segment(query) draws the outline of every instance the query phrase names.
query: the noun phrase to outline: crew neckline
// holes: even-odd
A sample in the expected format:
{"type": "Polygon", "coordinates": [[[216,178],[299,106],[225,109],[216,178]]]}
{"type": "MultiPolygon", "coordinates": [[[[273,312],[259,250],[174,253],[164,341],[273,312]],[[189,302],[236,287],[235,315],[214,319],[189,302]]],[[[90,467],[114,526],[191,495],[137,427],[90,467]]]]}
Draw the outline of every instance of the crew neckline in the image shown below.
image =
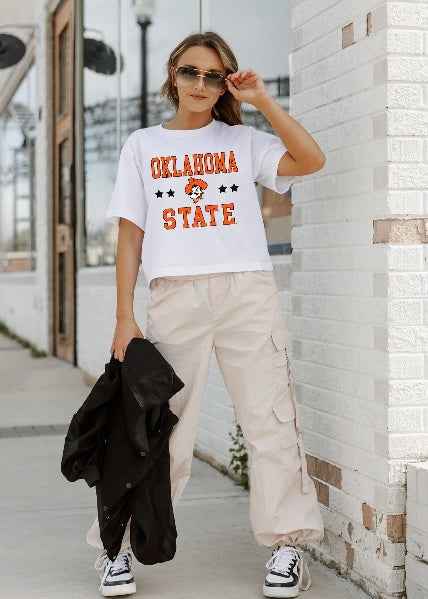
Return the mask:
{"type": "Polygon", "coordinates": [[[162,133],[169,136],[172,135],[181,136],[196,135],[204,133],[217,126],[219,121],[213,118],[212,121],[205,126],[193,129],[169,129],[164,127],[162,123],[158,124],[157,129],[162,133]]]}

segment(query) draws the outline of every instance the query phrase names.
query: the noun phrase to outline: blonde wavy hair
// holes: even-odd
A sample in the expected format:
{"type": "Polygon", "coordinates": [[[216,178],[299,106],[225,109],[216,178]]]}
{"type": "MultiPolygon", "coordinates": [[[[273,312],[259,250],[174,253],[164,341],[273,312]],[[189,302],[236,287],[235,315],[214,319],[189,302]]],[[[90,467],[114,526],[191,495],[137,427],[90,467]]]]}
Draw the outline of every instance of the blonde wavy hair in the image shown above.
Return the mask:
{"type": "MultiPolygon", "coordinates": [[[[179,104],[179,100],[177,91],[173,83],[172,70],[177,64],[179,58],[188,48],[196,46],[201,46],[211,48],[216,51],[226,71],[226,75],[238,71],[238,65],[236,57],[228,44],[216,33],[212,31],[205,31],[207,32],[193,34],[188,36],[177,45],[172,51],[166,65],[168,76],[161,88],[160,95],[165,96],[177,111],[179,104]]],[[[222,121],[230,125],[242,124],[241,102],[234,98],[227,88],[223,95],[221,95],[212,109],[212,115],[214,119],[222,121]]]]}

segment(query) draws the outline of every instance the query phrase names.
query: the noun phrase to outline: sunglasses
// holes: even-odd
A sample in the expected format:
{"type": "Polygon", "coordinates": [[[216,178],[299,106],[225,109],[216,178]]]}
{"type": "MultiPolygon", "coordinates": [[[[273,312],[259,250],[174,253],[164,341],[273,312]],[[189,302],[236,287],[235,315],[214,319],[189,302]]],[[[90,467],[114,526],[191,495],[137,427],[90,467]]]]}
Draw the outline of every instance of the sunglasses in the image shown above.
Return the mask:
{"type": "Polygon", "coordinates": [[[203,77],[205,81],[205,85],[215,91],[222,91],[226,86],[226,78],[222,73],[209,71],[204,71],[191,67],[181,66],[174,68],[178,80],[184,85],[194,84],[198,79],[198,77],[203,77]]]}

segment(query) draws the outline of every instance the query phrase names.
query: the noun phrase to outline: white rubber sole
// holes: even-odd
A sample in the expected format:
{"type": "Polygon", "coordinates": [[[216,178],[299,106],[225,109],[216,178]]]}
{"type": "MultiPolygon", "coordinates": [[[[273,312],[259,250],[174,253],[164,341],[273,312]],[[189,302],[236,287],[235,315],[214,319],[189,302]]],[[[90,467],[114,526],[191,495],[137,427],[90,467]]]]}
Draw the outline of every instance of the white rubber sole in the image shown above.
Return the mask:
{"type": "Polygon", "coordinates": [[[109,587],[101,587],[101,594],[108,597],[128,595],[136,592],[136,586],[135,581],[131,583],[122,585],[117,585],[109,587]]]}
{"type": "Polygon", "coordinates": [[[265,597],[278,598],[289,598],[298,597],[300,593],[300,589],[298,588],[290,589],[292,588],[270,587],[263,584],[263,593],[265,597]]]}

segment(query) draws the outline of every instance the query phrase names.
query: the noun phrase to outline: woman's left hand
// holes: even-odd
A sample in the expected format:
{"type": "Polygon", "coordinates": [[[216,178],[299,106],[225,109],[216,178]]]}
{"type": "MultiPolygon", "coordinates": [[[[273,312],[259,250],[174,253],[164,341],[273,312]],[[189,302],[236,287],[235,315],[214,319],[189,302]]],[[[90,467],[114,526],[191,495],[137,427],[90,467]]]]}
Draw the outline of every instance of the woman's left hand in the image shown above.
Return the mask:
{"type": "Polygon", "coordinates": [[[226,79],[228,89],[237,100],[246,102],[257,107],[257,103],[269,96],[263,81],[261,77],[252,69],[244,69],[228,75],[226,79]]]}

